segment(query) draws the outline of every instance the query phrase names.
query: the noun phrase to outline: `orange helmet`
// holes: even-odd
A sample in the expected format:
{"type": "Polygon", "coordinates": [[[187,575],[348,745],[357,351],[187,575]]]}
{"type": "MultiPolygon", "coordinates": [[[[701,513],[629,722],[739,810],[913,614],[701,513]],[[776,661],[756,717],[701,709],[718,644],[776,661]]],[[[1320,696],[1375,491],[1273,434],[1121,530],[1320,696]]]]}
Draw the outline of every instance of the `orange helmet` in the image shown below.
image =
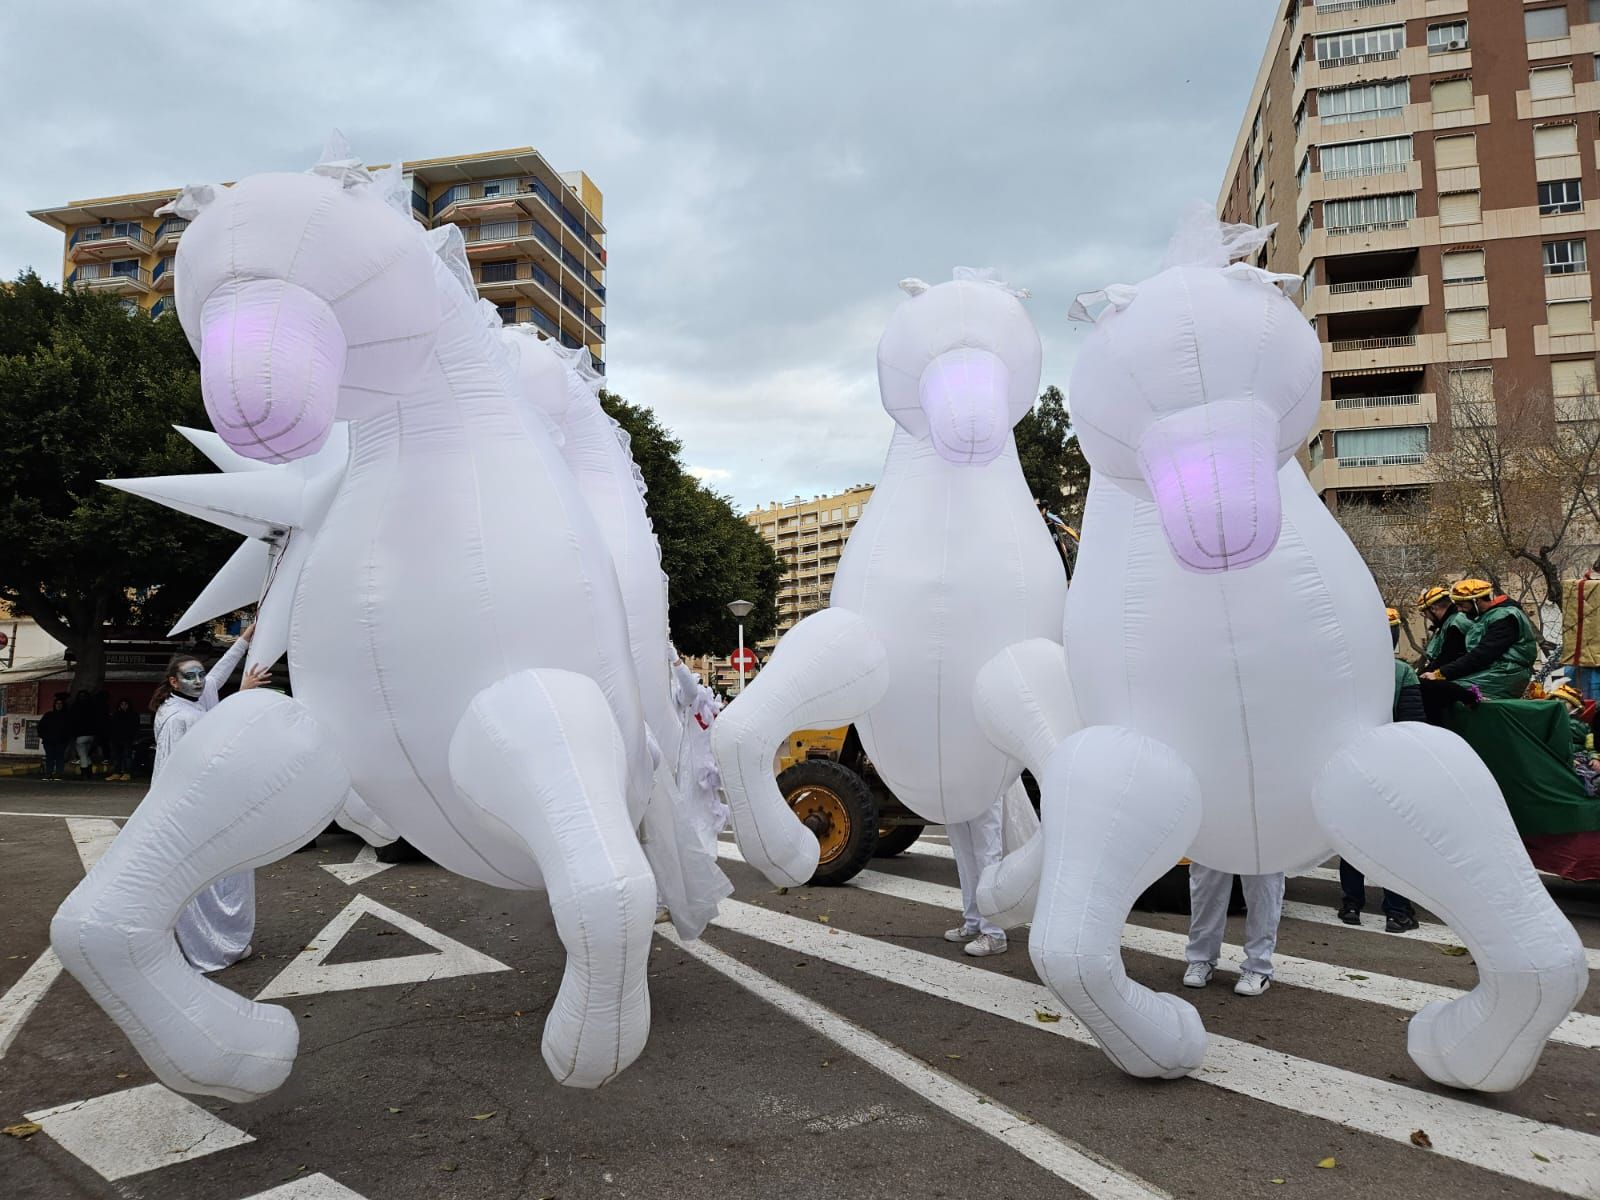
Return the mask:
{"type": "Polygon", "coordinates": [[[1453,584],[1450,590],[1450,597],[1457,601],[1470,601],[1490,597],[1493,593],[1493,585],[1488,581],[1480,579],[1462,579],[1453,584]]]}
{"type": "Polygon", "coordinates": [[[1392,629],[1401,625],[1401,616],[1397,609],[1391,607],[1386,609],[1389,624],[1392,629]]]}
{"type": "Polygon", "coordinates": [[[1426,589],[1421,593],[1416,606],[1419,611],[1425,610],[1437,603],[1449,601],[1450,597],[1449,591],[1443,587],[1433,586],[1426,589]]]}

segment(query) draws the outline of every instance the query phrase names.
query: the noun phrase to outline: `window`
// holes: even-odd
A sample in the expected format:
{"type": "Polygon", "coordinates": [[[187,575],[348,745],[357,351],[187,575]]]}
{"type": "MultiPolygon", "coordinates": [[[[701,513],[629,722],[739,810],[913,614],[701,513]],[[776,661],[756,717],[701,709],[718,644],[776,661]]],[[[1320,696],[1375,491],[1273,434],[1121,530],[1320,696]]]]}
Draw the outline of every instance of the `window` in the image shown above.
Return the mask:
{"type": "Polygon", "coordinates": [[[1589,300],[1578,300],[1547,303],[1547,319],[1548,331],[1551,336],[1568,336],[1594,333],[1589,300]]]}
{"type": "MultiPolygon", "coordinates": [[[[1302,98],[1295,111],[1293,118],[1293,127],[1296,137],[1300,135],[1306,113],[1306,103],[1304,98],[1302,98]]],[[[1596,56],[1599,60],[1600,56],[1596,56]]]]}
{"type": "Polygon", "coordinates": [[[1350,60],[1368,60],[1374,58],[1394,58],[1405,46],[1405,28],[1402,24],[1368,29],[1345,31],[1316,37],[1314,58],[1322,63],[1350,60]]]}
{"type": "Polygon", "coordinates": [[[1371,84],[1361,84],[1339,88],[1319,90],[1317,94],[1318,117],[1325,124],[1345,123],[1375,118],[1401,115],[1410,98],[1410,80],[1397,80],[1371,84]]]}
{"type": "Polygon", "coordinates": [[[1530,99],[1541,100],[1572,96],[1574,92],[1572,69],[1570,63],[1560,66],[1536,68],[1530,71],[1530,99]]]}
{"type": "Polygon", "coordinates": [[[1578,155],[1577,125],[1572,124],[1537,126],[1534,130],[1534,150],[1536,158],[1548,158],[1578,155]]]}
{"type": "Polygon", "coordinates": [[[1488,341],[1490,335],[1487,308],[1481,308],[1449,311],[1445,313],[1447,341],[1451,343],[1466,343],[1488,341]]]}
{"type": "Polygon", "coordinates": [[[1587,271],[1586,250],[1586,242],[1581,239],[1544,242],[1543,247],[1543,257],[1544,271],[1545,276],[1581,273],[1587,271]]]}
{"type": "Polygon", "coordinates": [[[1255,159],[1252,171],[1251,182],[1252,190],[1260,185],[1264,168],[1264,156],[1259,156],[1255,159]]]}
{"type": "Polygon", "coordinates": [[[1422,462],[1429,449],[1429,431],[1427,426],[1401,426],[1384,428],[1343,430],[1335,432],[1335,453],[1341,466],[1381,466],[1422,462]]]}
{"type": "Polygon", "coordinates": [[[1313,468],[1319,465],[1324,460],[1323,436],[1319,434],[1311,439],[1308,445],[1308,453],[1310,464],[1313,468]]]}
{"type": "Polygon", "coordinates": [[[1447,377],[1447,388],[1453,413],[1459,413],[1464,406],[1489,405],[1491,414],[1494,395],[1493,386],[1493,369],[1486,367],[1464,367],[1450,370],[1447,377]]]}
{"type": "Polygon", "coordinates": [[[139,261],[135,259],[113,261],[110,265],[110,276],[117,277],[137,277],[139,273],[139,261]]]}
{"type": "Polygon", "coordinates": [[[1466,134],[1435,138],[1434,143],[1436,169],[1441,170],[1472,166],[1477,163],[1475,134],[1466,134]]]}
{"type": "Polygon", "coordinates": [[[1562,38],[1568,35],[1567,7],[1563,6],[1528,10],[1524,14],[1526,40],[1530,42],[1562,38]]]}
{"type": "Polygon", "coordinates": [[[1305,188],[1310,172],[1310,156],[1309,151],[1302,158],[1296,176],[1297,187],[1302,190],[1305,188]]]}
{"type": "Polygon", "coordinates": [[[1588,0],[1587,11],[1587,23],[1593,23],[1600,22],[1600,0],[1588,0]]]}
{"type": "Polygon", "coordinates": [[[1595,363],[1591,358],[1574,361],[1557,361],[1551,363],[1552,393],[1556,396],[1574,396],[1593,395],[1596,391],[1595,363]]]}
{"type": "Polygon", "coordinates": [[[1303,295],[1309,296],[1313,292],[1317,285],[1317,267],[1315,261],[1306,271],[1302,279],[1303,291],[1303,295]]]}
{"type": "Polygon", "coordinates": [[[1581,184],[1578,179],[1538,183],[1538,197],[1540,215],[1549,215],[1580,212],[1582,208],[1581,184]]]}
{"type": "Polygon", "coordinates": [[[1298,228],[1299,239],[1302,246],[1309,241],[1314,228],[1312,211],[1308,208],[1302,218],[1298,228]]]}
{"type": "Polygon", "coordinates": [[[1442,112],[1466,110],[1475,107],[1471,79],[1455,79],[1435,82],[1431,85],[1431,95],[1432,105],[1435,112],[1442,112]]]}
{"type": "Polygon", "coordinates": [[[1477,223],[1481,220],[1481,198],[1479,190],[1473,190],[1441,194],[1439,200],[1441,225],[1446,226],[1477,223]]]}
{"type": "Polygon", "coordinates": [[[1405,164],[1412,160],[1412,142],[1409,136],[1325,145],[1319,148],[1319,164],[1324,177],[1329,179],[1380,174],[1402,170],[1405,164]]]}
{"type": "Polygon", "coordinates": [[[1465,48],[1468,40],[1468,26],[1466,20],[1430,25],[1428,29],[1428,47],[1430,54],[1444,53],[1465,48]]]}
{"type": "Polygon", "coordinates": [[[1446,252],[1443,256],[1443,279],[1445,283],[1469,283],[1482,281],[1485,277],[1485,253],[1482,249],[1446,252]]]}
{"type": "Polygon", "coordinates": [[[1323,222],[1325,227],[1332,230],[1403,224],[1415,216],[1415,197],[1412,192],[1353,198],[1326,201],[1323,206],[1323,222]]]}
{"type": "Polygon", "coordinates": [[[517,278],[517,264],[515,260],[509,261],[485,262],[481,269],[480,279],[482,283],[489,283],[513,281],[517,278]]]}
{"type": "Polygon", "coordinates": [[[1266,226],[1266,203],[1263,201],[1257,205],[1254,216],[1254,223],[1258,228],[1266,226]]]}
{"type": "Polygon", "coordinates": [[[1304,54],[1304,49],[1303,44],[1297,47],[1291,61],[1291,78],[1293,83],[1298,83],[1302,66],[1304,54]]]}

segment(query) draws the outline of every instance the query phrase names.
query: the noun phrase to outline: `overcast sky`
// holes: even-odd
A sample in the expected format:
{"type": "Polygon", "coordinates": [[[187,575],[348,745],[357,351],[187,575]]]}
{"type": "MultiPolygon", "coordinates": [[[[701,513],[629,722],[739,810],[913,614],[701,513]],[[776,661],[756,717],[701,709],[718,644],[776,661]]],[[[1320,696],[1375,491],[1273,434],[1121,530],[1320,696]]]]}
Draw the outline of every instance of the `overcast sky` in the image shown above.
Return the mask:
{"type": "Polygon", "coordinates": [[[1186,202],[1216,197],[1278,0],[977,0],[539,3],[341,0],[139,5],[21,0],[0,7],[0,274],[28,267],[59,280],[61,239],[25,211],[77,199],[310,166],[332,126],[369,162],[535,145],[558,170],[585,169],[604,192],[608,243],[608,370],[612,389],[653,407],[683,441],[685,462],[744,507],[876,480],[892,426],[877,400],[874,348],[903,276],[945,280],[955,265],[992,266],[1034,294],[1029,306],[1045,342],[1044,382],[1065,386],[1081,331],[1064,320],[1074,293],[1148,275],[1186,202]]]}

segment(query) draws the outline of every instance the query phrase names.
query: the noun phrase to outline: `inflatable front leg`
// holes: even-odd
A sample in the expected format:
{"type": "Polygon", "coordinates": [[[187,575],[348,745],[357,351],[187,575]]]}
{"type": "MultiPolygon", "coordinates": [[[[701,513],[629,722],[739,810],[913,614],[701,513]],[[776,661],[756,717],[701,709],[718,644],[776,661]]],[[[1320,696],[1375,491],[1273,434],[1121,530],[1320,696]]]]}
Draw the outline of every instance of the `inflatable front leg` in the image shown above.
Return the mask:
{"type": "Polygon", "coordinates": [[[559,935],[568,956],[563,980],[543,1032],[542,1053],[557,1082],[586,1089],[603,1085],[633,1062],[645,1045],[651,1017],[645,972],[656,908],[655,882],[633,829],[626,798],[627,748],[599,685],[586,676],[559,670],[528,670],[512,676],[478,693],[461,719],[449,744],[450,771],[461,799],[475,807],[484,825],[513,844],[521,843],[543,877],[559,935]]]}
{"type": "Polygon", "coordinates": [[[177,745],[149,792],[97,865],[65,901],[51,923],[51,944],[66,968],[120,1027],[161,1082],[176,1091],[214,1095],[237,1103],[257,1099],[281,1085],[291,1068],[299,1045],[297,1025],[286,1008],[255,1003],[208,980],[185,960],[173,935],[177,918],[194,894],[223,876],[270,863],[297,849],[325,827],[349,791],[348,773],[305,707],[274,691],[250,690],[232,697],[207,714],[177,745]]]}
{"type": "Polygon", "coordinates": [[[1155,992],[1127,978],[1121,959],[1121,932],[1136,897],[1186,852],[1198,831],[1201,815],[1199,784],[1192,771],[1171,748],[1123,728],[1097,725],[1073,735],[1053,754],[1042,777],[1044,854],[1038,906],[1028,944],[1038,975],[1096,1038],[1104,1052],[1123,1070],[1135,1076],[1175,1078],[1198,1068],[1205,1053],[1205,1033],[1194,1007],[1173,995],[1155,992]]]}
{"type": "Polygon", "coordinates": [[[796,729],[837,727],[854,721],[881,700],[888,687],[888,661],[880,641],[865,620],[848,610],[831,608],[805,618],[786,634],[766,667],[713,723],[713,747],[730,807],[735,835],[743,857],[776,886],[803,886],[814,875],[819,857],[819,842],[786,805],[774,779],[774,759],[781,744],[796,729]]]}
{"type": "MultiPolygon", "coordinates": [[[[1045,766],[1058,746],[1083,726],[1073,697],[1062,645],[1045,639],[1033,639],[1003,649],[980,670],[974,686],[974,711],[989,742],[1021,763],[1038,780],[1042,780],[1045,766]]],[[[984,870],[977,894],[978,907],[987,918],[1009,929],[1031,920],[1035,908],[1043,859],[1042,831],[997,864],[984,870]]]]}
{"type": "Polygon", "coordinates": [[[1447,731],[1408,721],[1371,730],[1332,757],[1314,787],[1315,811],[1338,851],[1372,879],[1435,911],[1465,942],[1480,970],[1480,984],[1461,998],[1428,1004],[1410,1022],[1408,1049],[1417,1066],[1434,1081],[1450,1086],[1494,1092],[1515,1089],[1534,1070],[1548,1035],[1568,1015],[1588,985],[1585,951],[1574,929],[1553,903],[1530,863],[1492,776],[1466,744],[1447,731]]]}

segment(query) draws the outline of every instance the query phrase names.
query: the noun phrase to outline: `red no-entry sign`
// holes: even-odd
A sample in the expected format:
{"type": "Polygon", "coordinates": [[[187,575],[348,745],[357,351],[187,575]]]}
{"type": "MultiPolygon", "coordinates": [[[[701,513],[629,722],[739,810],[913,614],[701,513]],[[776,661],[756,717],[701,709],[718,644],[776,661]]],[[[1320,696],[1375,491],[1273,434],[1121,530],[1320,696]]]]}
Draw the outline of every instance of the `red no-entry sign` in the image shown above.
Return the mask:
{"type": "Polygon", "coordinates": [[[747,672],[755,670],[757,666],[757,658],[753,650],[747,647],[733,653],[730,657],[730,665],[737,669],[741,668],[747,672]]]}

